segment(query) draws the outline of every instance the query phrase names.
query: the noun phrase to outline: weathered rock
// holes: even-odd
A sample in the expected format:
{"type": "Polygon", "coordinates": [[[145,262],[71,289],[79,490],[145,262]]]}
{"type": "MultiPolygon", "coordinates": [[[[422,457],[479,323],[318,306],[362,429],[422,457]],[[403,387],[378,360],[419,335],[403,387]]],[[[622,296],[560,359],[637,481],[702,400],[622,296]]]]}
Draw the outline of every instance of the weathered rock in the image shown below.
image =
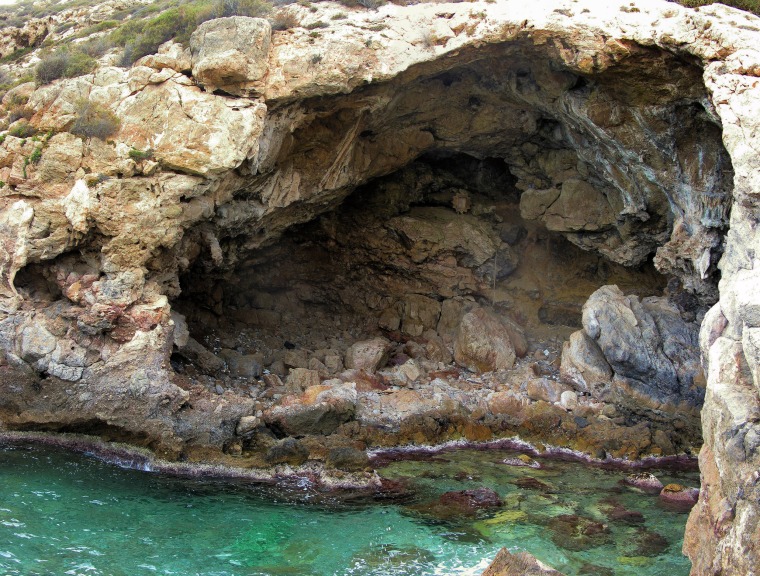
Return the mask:
{"type": "Polygon", "coordinates": [[[467,313],[462,317],[454,345],[454,358],[458,364],[473,371],[484,372],[504,369],[512,367],[516,359],[515,350],[507,331],[495,315],[482,308],[478,308],[467,313]]]}
{"type": "MultiPolygon", "coordinates": [[[[601,394],[601,399],[614,398],[618,403],[634,407],[644,402],[659,410],[669,403],[671,411],[678,410],[682,403],[693,408],[700,408],[705,390],[698,384],[702,374],[698,356],[698,326],[683,321],[676,308],[661,298],[651,297],[640,300],[635,296],[626,296],[615,286],[605,286],[593,293],[584,307],[583,314],[584,331],[598,346],[613,371],[613,385],[601,394]]],[[[592,361],[598,366],[602,363],[595,357],[592,361]]],[[[590,346],[581,345],[582,349],[589,351],[590,346]]]]}
{"type": "Polygon", "coordinates": [[[615,215],[605,196],[588,183],[577,179],[569,179],[562,184],[561,191],[558,198],[547,208],[543,215],[543,219],[548,229],[562,232],[593,231],[603,230],[611,227],[615,221],[615,215]]]}
{"type": "MultiPolygon", "coordinates": [[[[686,541],[695,573],[750,574],[758,564],[758,456],[757,251],[758,168],[756,138],[760,99],[757,19],[719,4],[694,10],[657,0],[599,2],[563,2],[514,7],[510,2],[385,7],[382,11],[350,11],[345,25],[333,24],[318,40],[302,26],[273,35],[265,58],[239,57],[219,65],[246,64],[224,93],[203,92],[191,79],[157,59],[127,70],[103,65],[93,73],[39,87],[29,97],[32,127],[65,135],[84,96],[117,114],[122,124],[109,143],[95,137],[83,142],[77,170],[66,170],[67,155],[58,143],[43,151],[39,166],[26,162],[39,143],[8,135],[0,145],[0,178],[5,184],[0,209],[0,285],[4,355],[0,417],[3,426],[65,428],[75,417],[123,431],[124,438],[150,444],[174,457],[192,446],[220,447],[234,435],[234,424],[252,408],[228,387],[221,396],[181,389],[196,386],[171,373],[169,310],[180,297],[194,309],[187,320],[207,334],[226,323],[227,305],[257,311],[245,326],[272,328],[305,303],[324,304],[324,316],[347,308],[340,295],[363,283],[354,264],[368,262],[378,271],[368,298],[351,298],[357,316],[376,316],[413,293],[443,300],[438,328],[446,345],[455,331],[445,302],[496,301],[513,304],[487,277],[502,275],[498,209],[488,218],[487,200],[508,194],[514,204],[519,190],[560,190],[560,195],[544,208],[572,243],[632,267],[650,260],[696,298],[695,318],[720,296],[720,302],[706,318],[702,340],[707,380],[702,464],[706,487],[689,524],[699,536],[686,541]],[[208,299],[213,287],[189,297],[191,286],[246,276],[262,245],[273,245],[285,230],[321,216],[329,237],[332,211],[357,187],[424,157],[446,162],[462,153],[508,167],[508,177],[487,194],[470,190],[471,207],[458,215],[451,202],[464,183],[419,182],[420,186],[399,186],[398,201],[371,207],[388,218],[334,276],[336,290],[320,292],[303,280],[293,307],[271,310],[239,293],[208,299]],[[83,400],[68,397],[56,377],[39,380],[31,364],[19,358],[17,331],[48,307],[58,326],[45,322],[52,335],[73,341],[96,359],[89,367],[46,358],[62,376],[82,368],[83,400]],[[129,159],[130,148],[155,151],[151,166],[129,159]],[[591,197],[600,200],[591,219],[575,209],[591,197]],[[96,280],[67,279],[83,265],[96,280]],[[374,252],[381,242],[397,250],[374,252]],[[403,200],[405,189],[420,192],[403,200]]],[[[649,338],[650,328],[672,323],[670,306],[641,302],[608,324],[631,338],[594,337],[612,368],[620,415],[642,414],[642,406],[667,421],[683,395],[680,413],[695,414],[702,381],[683,379],[693,358],[676,358],[684,341],[649,338]]],[[[607,454],[637,454],[655,440],[651,429],[631,426],[624,433],[603,420],[577,433],[607,454]]],[[[554,405],[526,420],[523,403],[502,391],[483,403],[501,410],[502,423],[536,431],[576,422],[554,405]]],[[[446,401],[442,391],[414,399],[422,441],[441,431],[433,409],[446,401]]],[[[546,236],[532,223],[524,241],[529,250],[546,236]]],[[[404,402],[384,398],[377,403],[406,414],[404,402]]],[[[346,343],[368,336],[341,328],[346,343]]],[[[272,272],[273,295],[288,283],[272,272]]],[[[543,298],[542,292],[523,286],[525,296],[543,298]]],[[[488,181],[488,173],[472,171],[472,180],[488,181]]],[[[14,68],[28,68],[33,56],[14,68]]]]}
{"type": "Polygon", "coordinates": [[[661,502],[669,507],[680,511],[687,512],[698,502],[700,492],[698,488],[691,488],[685,487],[679,484],[669,484],[664,487],[660,493],[660,498],[661,502]]]}
{"type": "Polygon", "coordinates": [[[529,553],[525,552],[520,552],[516,554],[511,553],[505,548],[501,548],[487,569],[483,572],[481,576],[562,576],[561,573],[549,567],[542,563],[529,553]]]}
{"type": "Polygon", "coordinates": [[[644,491],[659,494],[663,488],[663,484],[657,477],[650,473],[634,473],[626,476],[623,480],[624,484],[638,488],[644,491]]]}
{"type": "Polygon", "coordinates": [[[357,342],[348,348],[345,355],[345,366],[349,369],[353,369],[364,370],[371,373],[375,371],[384,364],[391,349],[391,343],[387,340],[383,338],[373,338],[375,339],[365,341],[357,342]]]}
{"type": "Polygon", "coordinates": [[[351,447],[338,447],[330,450],[325,462],[327,466],[350,471],[363,470],[369,466],[369,458],[365,452],[351,447]]]}
{"type": "Polygon", "coordinates": [[[220,89],[228,93],[240,96],[249,96],[256,93],[257,83],[267,72],[271,35],[271,26],[265,19],[236,16],[211,20],[203,23],[194,31],[190,39],[190,47],[192,55],[192,74],[209,91],[220,89]]]}
{"type": "Polygon", "coordinates": [[[300,393],[312,386],[316,386],[320,384],[320,377],[318,371],[302,368],[292,368],[289,372],[285,384],[289,391],[293,393],[300,393]]]}
{"type": "Polygon", "coordinates": [[[562,380],[572,385],[580,392],[589,393],[598,398],[603,397],[612,380],[613,372],[602,352],[594,340],[589,337],[584,331],[577,331],[571,335],[570,339],[563,345],[560,372],[562,380]]]}
{"type": "Polygon", "coordinates": [[[294,438],[285,438],[270,448],[266,453],[265,458],[268,463],[272,465],[283,464],[287,464],[297,466],[303,464],[308,459],[309,455],[308,449],[298,440],[294,438]]]}

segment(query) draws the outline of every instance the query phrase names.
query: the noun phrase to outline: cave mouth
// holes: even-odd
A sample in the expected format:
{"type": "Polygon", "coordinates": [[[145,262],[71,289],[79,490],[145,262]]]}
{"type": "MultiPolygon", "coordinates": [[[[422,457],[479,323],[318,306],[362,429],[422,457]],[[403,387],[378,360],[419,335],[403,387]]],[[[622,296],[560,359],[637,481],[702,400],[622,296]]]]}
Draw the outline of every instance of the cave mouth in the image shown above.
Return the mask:
{"type": "Polygon", "coordinates": [[[503,160],[453,153],[424,155],[400,170],[358,187],[339,205],[308,222],[290,227],[275,243],[243,255],[232,273],[215,275],[196,266],[180,278],[182,294],[171,306],[186,319],[191,337],[220,360],[216,361],[196,346],[174,352],[173,365],[177,372],[206,382],[209,387],[247,388],[251,379],[269,373],[286,381],[294,368],[316,371],[321,379],[338,378],[356,363],[346,356],[351,345],[380,337],[391,343],[375,369],[382,386],[404,384],[397,367],[412,360],[424,383],[434,379],[436,373],[463,369],[453,359],[457,328],[464,311],[484,309],[510,325],[518,358],[526,358],[542,376],[558,379],[562,343],[581,326],[581,310],[588,297],[599,287],[610,283],[642,298],[665,293],[668,279],[654,268],[651,257],[638,266],[627,267],[580,248],[539,221],[523,219],[516,180],[503,160]]]}
{"type": "Polygon", "coordinates": [[[557,44],[536,45],[528,40],[468,50],[346,94],[276,104],[268,110],[266,140],[259,156],[224,174],[207,178],[182,199],[179,213],[189,220],[145,256],[144,267],[124,271],[107,260],[114,244],[125,243],[141,256],[149,249],[133,236],[110,238],[102,230],[83,239],[82,246],[42,264],[29,264],[16,276],[19,293],[47,301],[49,335],[31,328],[21,358],[38,372],[71,381],[109,378],[99,370],[137,334],[154,333],[165,346],[151,349],[154,372],[146,380],[172,378],[171,426],[187,444],[213,443],[232,453],[266,452],[273,437],[344,436],[369,446],[433,443],[455,438],[483,439],[511,435],[574,446],[588,453],[635,459],[644,454],[679,454],[698,447],[704,380],[699,363],[697,322],[717,297],[718,268],[732,191],[731,163],[698,66],[658,48],[626,45],[626,57],[582,72],[557,44]],[[599,324],[581,323],[581,309],[598,293],[599,324]],[[59,347],[52,334],[74,343],[59,347]],[[171,372],[164,356],[171,344],[171,372]]]}

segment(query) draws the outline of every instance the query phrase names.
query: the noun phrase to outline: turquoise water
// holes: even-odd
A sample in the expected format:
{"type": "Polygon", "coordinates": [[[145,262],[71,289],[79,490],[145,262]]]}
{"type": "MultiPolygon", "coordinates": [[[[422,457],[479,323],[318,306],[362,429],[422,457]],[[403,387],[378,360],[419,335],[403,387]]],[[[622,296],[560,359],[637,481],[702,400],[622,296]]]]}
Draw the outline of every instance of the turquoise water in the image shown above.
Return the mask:
{"type": "MultiPolygon", "coordinates": [[[[656,497],[617,484],[625,472],[598,469],[576,463],[541,460],[544,469],[516,468],[502,462],[516,453],[505,451],[460,451],[441,454],[427,461],[398,461],[382,469],[383,476],[405,482],[413,494],[400,501],[324,497],[303,485],[280,489],[226,482],[185,479],[119,468],[90,457],[50,449],[0,446],[0,574],[29,576],[160,575],[246,576],[281,575],[451,575],[478,574],[501,546],[527,550],[567,574],[688,575],[689,563],[680,553],[685,514],[662,509],[656,497]],[[430,504],[444,491],[484,487],[496,489],[506,504],[469,516],[452,516],[450,508],[430,504]],[[579,517],[605,522],[607,533],[587,539],[581,532],[564,533],[558,520],[579,517]],[[609,507],[639,512],[630,523],[609,520],[609,507]]],[[[655,471],[662,481],[697,485],[697,472],[655,471]]]]}

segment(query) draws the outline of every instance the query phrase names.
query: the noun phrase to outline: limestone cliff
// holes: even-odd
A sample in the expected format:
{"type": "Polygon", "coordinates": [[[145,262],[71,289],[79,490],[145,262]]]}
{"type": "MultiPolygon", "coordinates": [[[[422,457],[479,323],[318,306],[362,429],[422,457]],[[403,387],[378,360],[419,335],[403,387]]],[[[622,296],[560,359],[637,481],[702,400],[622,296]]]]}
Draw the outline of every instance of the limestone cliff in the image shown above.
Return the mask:
{"type": "Polygon", "coordinates": [[[24,100],[24,118],[14,119],[0,145],[0,349],[0,424],[10,430],[78,431],[148,446],[166,457],[224,461],[238,466],[297,464],[309,458],[327,460],[331,450],[463,437],[475,440],[513,434],[578,448],[601,458],[681,453],[700,442],[695,423],[703,400],[702,493],[690,519],[686,548],[697,574],[752,574],[759,561],[760,329],[757,253],[757,121],[760,104],[760,18],[718,5],[695,11],[662,0],[521,2],[505,1],[347,9],[330,3],[285,8],[299,25],[274,32],[266,20],[227,17],[202,23],[185,48],[171,42],[127,69],[103,64],[91,74],[42,86],[21,85],[4,96],[4,105],[24,100]],[[706,384],[696,358],[697,322],[706,384]],[[92,119],[113,124],[107,132],[95,133],[92,119]]]}

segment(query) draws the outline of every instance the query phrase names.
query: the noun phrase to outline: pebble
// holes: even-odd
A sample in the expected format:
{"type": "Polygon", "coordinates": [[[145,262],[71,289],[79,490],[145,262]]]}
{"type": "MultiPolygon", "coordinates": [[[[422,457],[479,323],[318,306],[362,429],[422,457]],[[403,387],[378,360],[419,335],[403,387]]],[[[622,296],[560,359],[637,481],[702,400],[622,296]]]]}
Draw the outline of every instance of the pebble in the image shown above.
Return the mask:
{"type": "Polygon", "coordinates": [[[221,395],[224,393],[224,389],[221,385],[217,384],[215,387],[215,390],[217,394],[221,395]]]}

